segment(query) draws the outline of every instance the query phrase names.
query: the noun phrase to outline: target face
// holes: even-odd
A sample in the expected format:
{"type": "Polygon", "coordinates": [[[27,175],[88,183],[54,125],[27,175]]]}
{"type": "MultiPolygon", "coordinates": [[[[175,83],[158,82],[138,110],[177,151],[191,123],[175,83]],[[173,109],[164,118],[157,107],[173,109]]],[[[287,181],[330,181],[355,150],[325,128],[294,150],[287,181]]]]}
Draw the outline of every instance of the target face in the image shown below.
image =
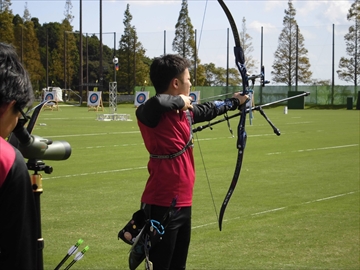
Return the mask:
{"type": "Polygon", "coordinates": [[[54,96],[53,93],[47,93],[45,97],[45,100],[54,100],[54,96]]]}
{"type": "Polygon", "coordinates": [[[142,93],[138,94],[138,96],[136,97],[136,101],[140,104],[144,103],[146,100],[146,95],[143,93],[142,93]]]}
{"type": "Polygon", "coordinates": [[[190,93],[190,95],[188,95],[192,98],[192,102],[197,102],[197,95],[194,93],[190,93]]]}
{"type": "Polygon", "coordinates": [[[91,103],[97,103],[99,99],[99,98],[98,94],[94,93],[90,95],[89,99],[91,103]]]}

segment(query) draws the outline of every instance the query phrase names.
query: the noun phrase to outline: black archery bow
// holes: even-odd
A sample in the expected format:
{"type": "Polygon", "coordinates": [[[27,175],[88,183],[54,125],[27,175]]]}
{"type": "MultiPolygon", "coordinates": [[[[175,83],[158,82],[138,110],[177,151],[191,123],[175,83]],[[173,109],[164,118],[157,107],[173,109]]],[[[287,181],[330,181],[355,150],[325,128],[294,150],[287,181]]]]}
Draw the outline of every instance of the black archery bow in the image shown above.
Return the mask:
{"type": "MultiPolygon", "coordinates": [[[[246,106],[244,103],[241,108],[241,114],[238,126],[238,135],[237,143],[238,155],[235,169],[233,177],[230,186],[222,204],[218,220],[220,232],[222,229],[222,222],[226,207],[230,199],[238,181],[240,175],[246,142],[247,135],[245,130],[246,114],[246,106]]],[[[238,31],[234,20],[228,8],[222,0],[217,0],[223,9],[228,19],[233,33],[235,44],[234,50],[235,60],[236,66],[237,66],[242,78],[243,91],[243,95],[247,94],[248,85],[248,79],[247,72],[245,64],[245,58],[243,50],[240,43],[240,39],[238,31]]]]}
{"type": "MultiPolygon", "coordinates": [[[[222,222],[226,207],[234,191],[240,175],[246,142],[247,136],[245,129],[246,118],[246,114],[253,110],[258,110],[273,129],[274,133],[279,136],[280,132],[266,115],[262,108],[268,106],[284,102],[288,100],[310,95],[310,92],[305,92],[298,95],[286,98],[265,104],[258,106],[254,106],[247,109],[244,103],[241,107],[241,111],[231,116],[225,115],[222,119],[199,126],[193,129],[194,133],[201,131],[206,128],[210,128],[214,125],[225,121],[229,122],[229,119],[240,116],[238,127],[238,134],[237,144],[238,154],[234,174],[230,186],[222,204],[218,220],[220,232],[222,229],[222,222]]],[[[249,80],[253,80],[257,78],[261,78],[261,85],[263,86],[270,82],[265,80],[265,76],[264,67],[261,68],[261,74],[248,77],[245,62],[244,52],[241,46],[240,39],[235,22],[228,8],[222,0],[218,0],[226,15],[231,26],[235,42],[234,52],[236,65],[242,78],[243,90],[243,96],[249,93],[249,80]]]]}

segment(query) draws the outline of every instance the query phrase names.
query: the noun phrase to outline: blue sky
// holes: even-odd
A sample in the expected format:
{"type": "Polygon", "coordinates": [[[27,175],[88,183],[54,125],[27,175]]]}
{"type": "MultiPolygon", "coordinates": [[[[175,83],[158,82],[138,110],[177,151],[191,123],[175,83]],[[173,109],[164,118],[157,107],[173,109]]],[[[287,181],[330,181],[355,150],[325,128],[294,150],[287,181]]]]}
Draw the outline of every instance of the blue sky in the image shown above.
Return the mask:
{"type": "MultiPolygon", "coordinates": [[[[314,79],[331,79],[332,45],[332,25],[335,24],[335,71],[337,68],[340,57],[346,56],[344,37],[351,23],[346,18],[349,8],[354,1],[319,1],[315,0],[305,1],[298,0],[293,2],[300,31],[304,37],[314,79]]],[[[123,30],[123,17],[126,5],[130,3],[130,12],[133,17],[132,23],[136,28],[139,40],[147,51],[147,56],[152,57],[161,55],[164,51],[164,31],[166,31],[166,53],[173,53],[171,44],[174,37],[174,31],[181,7],[181,0],[174,1],[148,0],[144,1],[102,0],[103,16],[103,40],[108,46],[113,47],[113,32],[116,33],[117,45],[123,30]]],[[[252,56],[260,65],[261,45],[260,47],[261,27],[263,27],[263,47],[264,57],[263,61],[266,69],[266,77],[271,80],[270,72],[274,60],[273,56],[278,44],[279,35],[283,27],[284,10],[288,8],[288,0],[272,1],[253,1],[225,0],[233,16],[240,32],[243,16],[246,20],[247,32],[252,38],[253,51],[252,56]]],[[[214,63],[218,66],[226,67],[226,30],[230,27],[225,14],[216,0],[188,0],[188,8],[191,21],[198,34],[199,48],[199,57],[202,63],[214,63]]],[[[23,15],[24,9],[26,3],[32,17],[38,17],[41,24],[51,22],[59,22],[64,18],[65,0],[12,0],[11,8],[14,14],[23,15]]],[[[83,0],[83,33],[99,33],[99,0],[83,0]]],[[[79,0],[72,0],[72,10],[74,30],[79,30],[79,0]]],[[[347,84],[339,80],[335,73],[335,84],[347,84]]],[[[231,67],[233,62],[232,49],[230,49],[230,59],[231,67]]],[[[230,47],[233,47],[233,39],[231,34],[230,47]]]]}

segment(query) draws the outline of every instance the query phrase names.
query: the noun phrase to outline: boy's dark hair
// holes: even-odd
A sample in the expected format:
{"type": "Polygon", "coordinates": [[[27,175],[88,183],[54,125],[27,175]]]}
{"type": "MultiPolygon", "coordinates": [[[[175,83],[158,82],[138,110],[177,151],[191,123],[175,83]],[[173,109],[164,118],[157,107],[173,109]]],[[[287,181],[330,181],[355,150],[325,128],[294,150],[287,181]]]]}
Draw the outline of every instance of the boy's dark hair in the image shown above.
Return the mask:
{"type": "Polygon", "coordinates": [[[182,73],[188,68],[190,67],[190,61],[178,55],[168,54],[161,57],[155,58],[150,67],[150,78],[153,84],[157,94],[161,94],[167,90],[172,79],[178,77],[182,73]]]}
{"type": "Polygon", "coordinates": [[[10,103],[12,101],[16,101],[16,107],[22,109],[27,106],[31,105],[34,99],[33,91],[30,79],[28,74],[22,65],[14,48],[10,45],[0,42],[0,106],[4,104],[10,103]]]}

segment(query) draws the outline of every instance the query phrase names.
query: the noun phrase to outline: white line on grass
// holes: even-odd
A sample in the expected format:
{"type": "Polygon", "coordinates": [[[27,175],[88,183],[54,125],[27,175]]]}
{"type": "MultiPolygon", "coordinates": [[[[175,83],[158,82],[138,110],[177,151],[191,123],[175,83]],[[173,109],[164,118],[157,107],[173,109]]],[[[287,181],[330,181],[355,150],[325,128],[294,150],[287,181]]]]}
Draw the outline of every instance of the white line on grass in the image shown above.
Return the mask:
{"type": "Polygon", "coordinates": [[[87,173],[74,174],[70,175],[66,175],[51,177],[41,178],[44,180],[49,180],[63,178],[70,178],[80,176],[84,176],[100,174],[113,173],[121,172],[126,171],[138,170],[143,169],[147,169],[147,167],[145,166],[143,167],[127,168],[121,169],[104,171],[87,173]]]}
{"type": "Polygon", "coordinates": [[[264,211],[252,214],[251,214],[252,216],[257,215],[259,215],[269,213],[274,212],[285,209],[287,207],[279,207],[281,208],[277,208],[264,211]]]}
{"type": "Polygon", "coordinates": [[[285,124],[291,125],[304,124],[309,124],[313,122],[290,122],[285,124]]]}
{"type": "MultiPolygon", "coordinates": [[[[309,201],[295,205],[291,205],[294,206],[299,206],[314,203],[337,198],[345,196],[354,194],[360,192],[358,191],[351,191],[353,192],[344,193],[336,195],[309,201]]],[[[267,210],[255,213],[248,215],[249,216],[256,216],[271,213],[279,211],[284,210],[290,207],[291,206],[284,206],[286,207],[281,207],[267,210]]],[[[209,223],[196,226],[193,226],[192,229],[196,229],[209,226],[212,225],[217,224],[217,222],[213,222],[209,223]]],[[[224,219],[223,222],[225,222],[235,220],[242,218],[244,218],[244,216],[240,217],[237,217],[228,219],[224,219]]]]}
{"type": "MultiPolygon", "coordinates": [[[[306,152],[322,150],[338,149],[342,148],[355,147],[360,145],[358,144],[352,144],[348,145],[342,145],[338,146],[324,147],[317,148],[303,149],[291,151],[292,153],[301,152],[306,152]]],[[[286,153],[284,152],[274,152],[270,153],[265,154],[267,155],[276,155],[286,153]]]]}
{"type": "Polygon", "coordinates": [[[109,132],[99,133],[81,134],[71,134],[67,135],[49,136],[45,136],[48,138],[52,138],[61,137],[59,138],[74,137],[91,136],[99,136],[108,135],[125,134],[130,134],[141,133],[138,131],[131,131],[127,132],[109,132]]]}

